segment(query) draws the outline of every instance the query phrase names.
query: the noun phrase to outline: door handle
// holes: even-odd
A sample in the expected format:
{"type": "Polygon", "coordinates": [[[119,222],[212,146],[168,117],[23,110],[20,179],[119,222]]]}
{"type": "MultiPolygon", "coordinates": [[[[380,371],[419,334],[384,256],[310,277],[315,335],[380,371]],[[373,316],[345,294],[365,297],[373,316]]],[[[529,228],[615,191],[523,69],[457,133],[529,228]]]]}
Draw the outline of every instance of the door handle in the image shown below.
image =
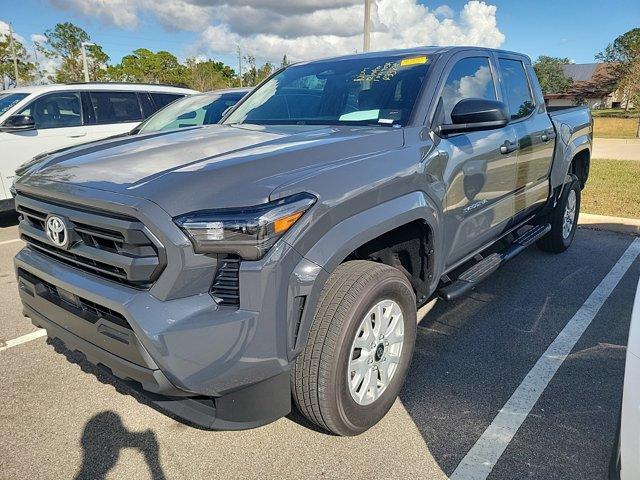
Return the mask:
{"type": "Polygon", "coordinates": [[[519,142],[511,142],[507,140],[506,140],[503,145],[500,146],[500,153],[503,154],[508,154],[513,152],[519,149],[519,142]]]}
{"type": "Polygon", "coordinates": [[[69,133],[68,138],[80,138],[85,136],[88,134],[85,132],[78,132],[80,133],[76,133],[70,134],[69,133]]]}

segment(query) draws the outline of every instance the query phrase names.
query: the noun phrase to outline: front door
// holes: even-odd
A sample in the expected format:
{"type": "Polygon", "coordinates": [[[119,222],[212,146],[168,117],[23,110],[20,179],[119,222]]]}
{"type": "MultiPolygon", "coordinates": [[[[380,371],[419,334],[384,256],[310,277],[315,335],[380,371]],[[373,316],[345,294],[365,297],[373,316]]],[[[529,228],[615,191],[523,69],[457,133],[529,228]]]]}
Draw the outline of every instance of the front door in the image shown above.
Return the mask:
{"type": "MultiPolygon", "coordinates": [[[[447,159],[443,177],[446,184],[444,204],[444,243],[446,251],[446,268],[450,268],[494,238],[507,224],[514,214],[514,193],[516,186],[517,137],[514,128],[510,125],[498,129],[449,135],[442,139],[438,145],[439,154],[447,159]]],[[[502,95],[497,86],[496,70],[492,59],[488,56],[473,56],[464,58],[453,58],[445,73],[446,80],[441,88],[435,124],[451,123],[450,114],[456,103],[465,98],[480,98],[501,100],[502,95]]]]}
{"type": "Polygon", "coordinates": [[[56,92],[41,96],[35,99],[16,115],[30,115],[35,121],[37,127],[33,130],[18,132],[2,132],[0,142],[3,148],[2,179],[4,189],[7,196],[14,179],[16,168],[37,155],[84,142],[87,136],[87,131],[84,125],[80,94],[76,92],[56,92]]]}

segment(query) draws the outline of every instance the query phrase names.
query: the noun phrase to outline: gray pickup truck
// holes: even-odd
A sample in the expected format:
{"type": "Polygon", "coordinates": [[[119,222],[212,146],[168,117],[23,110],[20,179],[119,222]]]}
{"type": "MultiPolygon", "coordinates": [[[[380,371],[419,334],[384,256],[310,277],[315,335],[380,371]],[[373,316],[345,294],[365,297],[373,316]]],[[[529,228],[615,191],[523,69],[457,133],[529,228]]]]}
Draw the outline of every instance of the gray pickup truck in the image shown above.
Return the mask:
{"type": "Polygon", "coordinates": [[[415,348],[417,308],[436,296],[452,302],[532,243],[555,254],[568,248],[575,234],[581,195],[589,170],[593,122],[586,107],[548,113],[529,58],[512,52],[466,47],[429,47],[348,56],[293,65],[275,73],[232,109],[218,125],[114,139],[54,155],[29,169],[15,184],[20,233],[26,244],[14,260],[25,315],[55,338],[145,395],[154,405],[180,419],[210,429],[255,428],[290,413],[292,399],[308,420],[337,435],[356,435],[371,427],[387,413],[402,387],[415,348]]]}

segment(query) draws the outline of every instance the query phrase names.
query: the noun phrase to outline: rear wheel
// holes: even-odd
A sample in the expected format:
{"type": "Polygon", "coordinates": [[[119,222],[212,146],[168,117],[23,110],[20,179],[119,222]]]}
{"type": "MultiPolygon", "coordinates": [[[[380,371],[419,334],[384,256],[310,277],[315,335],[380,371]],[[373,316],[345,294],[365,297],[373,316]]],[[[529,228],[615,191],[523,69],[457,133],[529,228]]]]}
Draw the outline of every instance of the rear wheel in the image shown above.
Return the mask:
{"type": "Polygon", "coordinates": [[[306,347],[296,360],[292,374],[292,391],[298,409],[310,420],[322,428],[339,435],[356,435],[376,424],[387,412],[395,400],[402,386],[413,354],[416,332],[416,302],[414,293],[406,277],[393,267],[368,261],[351,261],[340,265],[328,280],[321,295],[306,347]]]}
{"type": "Polygon", "coordinates": [[[537,245],[542,250],[555,253],[560,253],[566,250],[572,243],[577,227],[580,208],[581,192],[581,186],[579,181],[574,174],[571,181],[565,185],[561,197],[550,215],[551,231],[538,241],[537,245]]]}

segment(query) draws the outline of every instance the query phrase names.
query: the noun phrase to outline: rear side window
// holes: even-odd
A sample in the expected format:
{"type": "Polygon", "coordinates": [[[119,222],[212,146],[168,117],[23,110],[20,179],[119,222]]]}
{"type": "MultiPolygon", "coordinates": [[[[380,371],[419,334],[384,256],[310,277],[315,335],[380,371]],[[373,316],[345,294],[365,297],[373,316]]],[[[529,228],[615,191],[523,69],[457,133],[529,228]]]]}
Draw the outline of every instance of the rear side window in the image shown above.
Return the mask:
{"type": "Polygon", "coordinates": [[[143,117],[137,94],[134,92],[90,92],[90,97],[94,112],[97,124],[109,124],[133,122],[141,121],[143,117]]]}
{"type": "Polygon", "coordinates": [[[156,106],[156,110],[162,109],[167,105],[178,99],[183,97],[183,95],[174,94],[160,93],[150,93],[151,96],[156,106]]]}
{"type": "Polygon", "coordinates": [[[516,120],[528,116],[535,109],[530,87],[523,63],[521,61],[501,58],[499,59],[500,69],[506,92],[506,98],[512,120],[516,120]]]}
{"type": "Polygon", "coordinates": [[[18,115],[30,115],[34,120],[36,124],[36,129],[46,129],[53,128],[74,127],[82,125],[82,110],[79,92],[57,92],[41,96],[36,99],[18,113],[18,115]]]}
{"type": "Polygon", "coordinates": [[[444,115],[444,123],[451,123],[451,113],[454,107],[460,100],[468,98],[479,98],[491,100],[496,100],[496,94],[495,85],[491,71],[489,59],[485,57],[472,57],[459,60],[453,67],[448,76],[441,95],[440,115],[444,115]]]}

